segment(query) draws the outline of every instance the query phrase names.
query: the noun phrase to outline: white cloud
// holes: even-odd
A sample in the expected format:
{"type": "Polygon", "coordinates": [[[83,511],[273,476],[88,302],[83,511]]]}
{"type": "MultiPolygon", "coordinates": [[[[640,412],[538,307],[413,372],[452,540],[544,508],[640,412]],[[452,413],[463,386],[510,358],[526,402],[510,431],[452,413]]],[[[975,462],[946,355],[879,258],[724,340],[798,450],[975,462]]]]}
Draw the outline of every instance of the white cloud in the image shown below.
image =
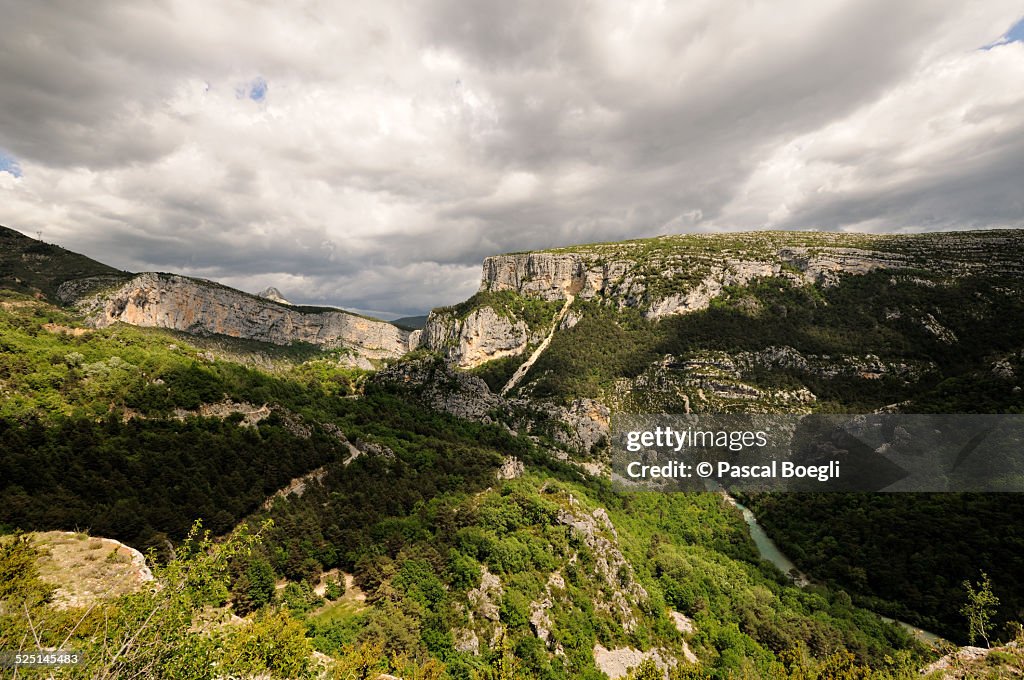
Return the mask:
{"type": "Polygon", "coordinates": [[[1009,42],[984,51],[1019,15],[1015,2],[755,1],[736,8],[720,2],[569,3],[437,0],[418,4],[205,2],[176,0],[154,5],[108,0],[85,4],[0,2],[0,145],[24,176],[0,172],[0,222],[122,267],[183,271],[253,290],[274,284],[292,300],[409,314],[466,297],[478,284],[480,258],[492,252],[692,230],[776,226],[886,229],[1020,225],[1024,109],[1017,87],[1024,69],[1024,45],[1009,42]]]}

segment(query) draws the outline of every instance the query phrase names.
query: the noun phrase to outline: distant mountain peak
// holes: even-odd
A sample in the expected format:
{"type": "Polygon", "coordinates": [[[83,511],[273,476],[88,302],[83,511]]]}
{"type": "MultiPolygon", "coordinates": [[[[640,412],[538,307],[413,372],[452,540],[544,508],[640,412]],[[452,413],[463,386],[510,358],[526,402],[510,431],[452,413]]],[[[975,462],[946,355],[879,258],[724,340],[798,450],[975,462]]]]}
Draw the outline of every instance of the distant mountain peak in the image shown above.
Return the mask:
{"type": "Polygon", "coordinates": [[[271,286],[266,288],[257,294],[260,297],[274,301],[279,303],[291,305],[292,303],[285,299],[279,290],[275,287],[271,286]]]}

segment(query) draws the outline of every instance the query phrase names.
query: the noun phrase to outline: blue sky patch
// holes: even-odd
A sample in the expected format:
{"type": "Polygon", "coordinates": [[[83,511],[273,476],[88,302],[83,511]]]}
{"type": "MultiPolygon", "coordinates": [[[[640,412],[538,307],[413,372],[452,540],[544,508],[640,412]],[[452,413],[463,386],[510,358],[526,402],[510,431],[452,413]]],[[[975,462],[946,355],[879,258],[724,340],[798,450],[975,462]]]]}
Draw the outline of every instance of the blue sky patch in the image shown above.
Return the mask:
{"type": "Polygon", "coordinates": [[[0,172],[7,172],[15,177],[22,177],[22,171],[17,159],[5,151],[0,149],[0,172]]]}
{"type": "Polygon", "coordinates": [[[236,95],[239,99],[246,98],[256,102],[263,102],[266,98],[268,87],[267,81],[261,76],[257,76],[256,78],[241,85],[236,88],[236,95]]]}
{"type": "Polygon", "coordinates": [[[1007,42],[1024,42],[1024,17],[1023,17],[1015,23],[1010,29],[1005,36],[1004,36],[1007,42]]]}
{"type": "Polygon", "coordinates": [[[1022,17],[1011,26],[1009,30],[998,39],[982,47],[983,50],[989,50],[999,46],[1015,42],[1024,42],[1024,17],[1022,17]]]}

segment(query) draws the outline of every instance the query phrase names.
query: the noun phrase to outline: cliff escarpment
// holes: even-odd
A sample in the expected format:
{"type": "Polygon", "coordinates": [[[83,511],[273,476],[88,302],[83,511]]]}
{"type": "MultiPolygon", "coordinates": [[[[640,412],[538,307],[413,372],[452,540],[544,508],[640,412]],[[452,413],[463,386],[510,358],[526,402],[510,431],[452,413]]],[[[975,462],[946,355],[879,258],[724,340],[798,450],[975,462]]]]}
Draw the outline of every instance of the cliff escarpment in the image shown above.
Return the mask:
{"type": "Polygon", "coordinates": [[[409,350],[410,333],[385,322],[359,316],[339,310],[306,311],[209,282],[168,274],[142,273],[109,291],[82,299],[78,303],[94,325],[102,327],[118,322],[147,327],[165,328],[201,335],[216,334],[282,345],[304,342],[327,348],[348,348],[367,358],[375,359],[401,356],[409,350]]]}
{"type": "Polygon", "coordinates": [[[915,235],[879,235],[805,232],[759,232],[740,234],[669,236],[651,239],[493,256],[484,260],[480,291],[513,291],[525,296],[548,300],[564,299],[571,294],[583,300],[598,299],[623,307],[639,308],[647,318],[656,318],[702,310],[728,286],[743,286],[758,278],[781,277],[798,284],[837,285],[843,276],[866,274],[873,271],[911,269],[957,277],[985,271],[987,275],[1019,276],[1024,273],[1019,257],[1000,259],[999,252],[1018,253],[1024,239],[1014,231],[983,232],[915,235]]]}
{"type": "Polygon", "coordinates": [[[567,400],[584,395],[623,407],[637,390],[646,403],[657,393],[681,409],[714,408],[807,408],[819,390],[817,370],[848,376],[857,391],[869,392],[861,383],[875,380],[917,383],[938,357],[974,344],[978,328],[1004,316],[1013,307],[1024,272],[1024,233],[1016,230],[893,235],[804,232],[767,232],[675,236],[492,256],[484,260],[479,291],[464,304],[433,311],[418,343],[458,368],[471,369],[495,392],[567,400]],[[808,365],[788,368],[794,375],[779,385],[752,386],[751,379],[766,369],[749,369],[747,377],[706,376],[695,366],[705,359],[698,349],[727,350],[735,357],[767,347],[799,347],[808,365]],[[688,367],[681,372],[659,368],[681,362],[688,367]],[[883,364],[867,360],[880,355],[883,364]]]}

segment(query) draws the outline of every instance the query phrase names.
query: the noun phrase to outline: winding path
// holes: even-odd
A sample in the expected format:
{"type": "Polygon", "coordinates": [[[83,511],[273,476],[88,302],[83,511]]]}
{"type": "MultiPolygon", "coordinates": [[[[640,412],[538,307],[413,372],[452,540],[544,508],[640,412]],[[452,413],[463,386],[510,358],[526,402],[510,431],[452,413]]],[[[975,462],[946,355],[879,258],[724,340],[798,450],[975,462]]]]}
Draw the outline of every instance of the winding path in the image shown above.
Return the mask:
{"type": "Polygon", "coordinates": [[[550,331],[546,337],[530,356],[515,372],[499,393],[504,396],[513,389],[526,374],[535,362],[549,345],[556,331],[568,312],[575,298],[574,294],[568,293],[563,306],[555,317],[550,331]]]}

